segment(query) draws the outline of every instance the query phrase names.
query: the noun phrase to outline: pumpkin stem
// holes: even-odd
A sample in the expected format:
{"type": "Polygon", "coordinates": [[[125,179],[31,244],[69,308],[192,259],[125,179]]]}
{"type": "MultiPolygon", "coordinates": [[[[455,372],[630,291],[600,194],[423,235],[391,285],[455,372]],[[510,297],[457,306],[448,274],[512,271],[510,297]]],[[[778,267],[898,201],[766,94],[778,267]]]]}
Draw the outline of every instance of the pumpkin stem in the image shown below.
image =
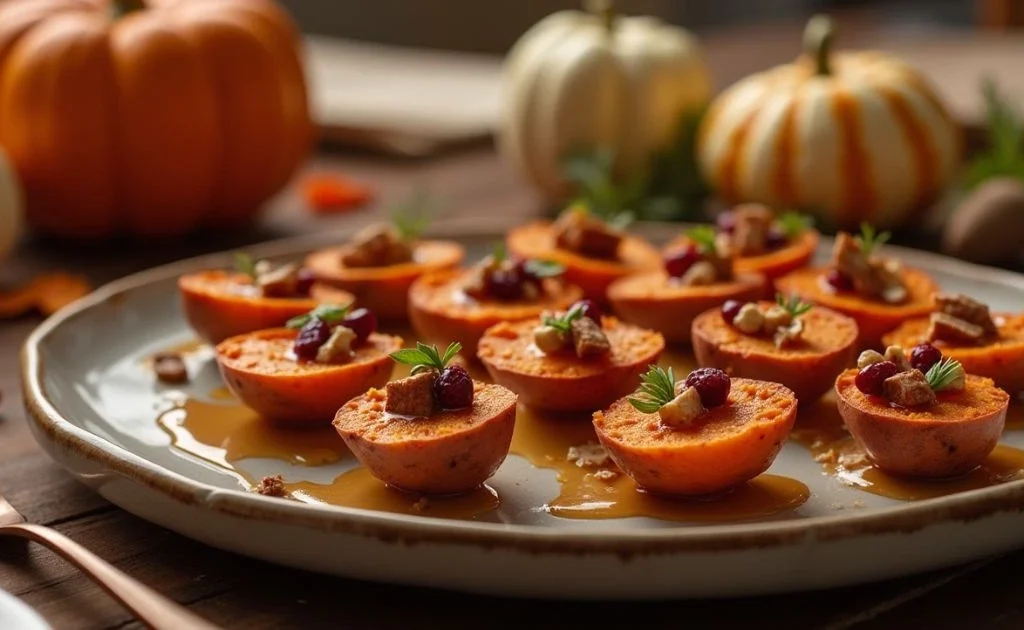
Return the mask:
{"type": "Polygon", "coordinates": [[[146,9],[146,4],[145,0],[112,0],[110,7],[111,14],[115,19],[123,17],[132,12],[146,9]]]}
{"type": "Polygon", "coordinates": [[[831,74],[830,57],[832,41],[834,37],[835,29],[832,19],[825,15],[815,15],[807,23],[804,34],[804,45],[805,51],[814,61],[816,75],[823,76],[831,74]]]}
{"type": "Polygon", "coordinates": [[[584,5],[587,12],[592,14],[601,18],[607,32],[612,34],[617,15],[612,0],[585,0],[584,5]]]}

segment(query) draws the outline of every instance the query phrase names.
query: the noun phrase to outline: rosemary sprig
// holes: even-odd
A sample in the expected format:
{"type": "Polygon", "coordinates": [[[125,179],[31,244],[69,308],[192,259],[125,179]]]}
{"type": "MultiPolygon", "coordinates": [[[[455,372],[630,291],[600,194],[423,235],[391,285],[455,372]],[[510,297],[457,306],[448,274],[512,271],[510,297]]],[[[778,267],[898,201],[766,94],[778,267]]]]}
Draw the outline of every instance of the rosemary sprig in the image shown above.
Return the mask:
{"type": "Polygon", "coordinates": [[[959,362],[948,357],[943,357],[940,361],[934,364],[927,372],[925,376],[930,387],[935,391],[940,391],[949,387],[961,378],[964,371],[962,366],[959,362]]]}
{"type": "Polygon", "coordinates": [[[776,294],[776,303],[788,312],[793,319],[795,319],[811,310],[814,305],[802,301],[800,297],[796,295],[792,295],[787,298],[780,292],[776,294]]]}
{"type": "Polygon", "coordinates": [[[890,239],[891,235],[888,231],[878,233],[875,227],[864,221],[861,225],[861,230],[860,235],[856,237],[859,242],[862,254],[866,257],[870,256],[890,239]]]}
{"type": "Polygon", "coordinates": [[[675,379],[673,370],[670,366],[667,371],[659,366],[651,365],[648,370],[642,377],[642,382],[635,395],[628,398],[628,402],[635,408],[644,413],[656,413],[661,407],[675,399],[675,379]]]}
{"type": "Polygon", "coordinates": [[[418,239],[425,231],[429,225],[433,214],[437,211],[435,200],[430,196],[424,187],[415,187],[407,197],[396,205],[391,212],[391,221],[402,240],[407,242],[418,239]]]}
{"type": "Polygon", "coordinates": [[[554,316],[546,314],[542,317],[542,324],[554,328],[563,333],[571,333],[572,329],[572,322],[583,316],[584,308],[582,304],[576,303],[569,310],[560,315],[554,316]]]}
{"type": "Polygon", "coordinates": [[[578,198],[568,207],[577,209],[582,208],[614,228],[624,229],[636,219],[636,214],[630,206],[639,198],[640,191],[647,182],[638,180],[627,185],[616,184],[613,174],[614,157],[610,151],[598,150],[599,151],[575,153],[568,156],[563,163],[566,179],[573,184],[578,198]]]}
{"type": "Polygon", "coordinates": [[[987,146],[973,158],[969,164],[964,177],[964,187],[969,190],[990,178],[998,176],[1008,176],[1024,180],[1024,121],[1005,96],[999,90],[991,77],[987,77],[982,80],[981,88],[986,107],[986,120],[987,146]]]}
{"type": "Polygon", "coordinates": [[[416,375],[420,373],[432,370],[442,371],[447,365],[463,348],[459,342],[452,342],[442,355],[435,345],[427,345],[417,341],[416,348],[408,348],[399,350],[389,355],[395,362],[412,366],[410,375],[416,375]]]}
{"type": "Polygon", "coordinates": [[[550,278],[562,275],[565,271],[565,267],[557,262],[543,260],[531,259],[524,262],[524,270],[535,278],[550,278]]]}
{"type": "Polygon", "coordinates": [[[702,224],[694,227],[686,231],[685,236],[696,244],[700,253],[715,252],[717,232],[714,227],[710,225],[702,224]]]}
{"type": "Polygon", "coordinates": [[[780,215],[777,220],[778,225],[781,230],[788,240],[792,240],[813,227],[814,221],[812,217],[793,211],[787,211],[780,215]]]}
{"type": "Polygon", "coordinates": [[[256,268],[257,261],[250,255],[243,251],[233,251],[234,262],[234,266],[236,270],[247,275],[255,282],[258,278],[258,274],[256,268]]]}
{"type": "Polygon", "coordinates": [[[495,265],[499,265],[507,259],[507,252],[504,242],[499,241],[492,246],[491,253],[489,257],[491,263],[495,265]]]}
{"type": "Polygon", "coordinates": [[[337,323],[344,319],[351,307],[351,304],[346,305],[322,304],[316,307],[307,313],[290,318],[284,326],[291,329],[299,329],[303,327],[313,318],[319,319],[328,324],[337,323]]]}

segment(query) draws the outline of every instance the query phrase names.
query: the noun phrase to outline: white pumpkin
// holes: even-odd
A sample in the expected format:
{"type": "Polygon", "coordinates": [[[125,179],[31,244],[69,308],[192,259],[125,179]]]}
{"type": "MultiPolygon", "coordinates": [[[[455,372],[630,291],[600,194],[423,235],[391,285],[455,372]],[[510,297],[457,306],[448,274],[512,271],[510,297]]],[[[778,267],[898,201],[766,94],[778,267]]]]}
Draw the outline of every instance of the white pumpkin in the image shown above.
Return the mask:
{"type": "Polygon", "coordinates": [[[728,87],[713,101],[698,131],[698,162],[705,179],[723,200],[734,203],[750,201],[811,212],[835,228],[854,229],[864,220],[883,230],[905,226],[947,186],[961,159],[961,131],[940,99],[917,70],[897,58],[879,51],[831,52],[832,23],[822,15],[809,22],[805,37],[806,52],[794,62],[751,75],[728,87]]]}
{"type": "Polygon", "coordinates": [[[0,259],[6,257],[14,247],[21,233],[23,217],[22,192],[14,171],[11,167],[4,151],[0,149],[0,259]]]}
{"type": "Polygon", "coordinates": [[[650,16],[619,17],[608,3],[590,3],[588,11],[564,10],[549,15],[523,34],[506,56],[503,81],[504,107],[496,141],[501,155],[549,198],[560,199],[572,191],[563,176],[563,161],[570,151],[582,150],[607,150],[615,157],[614,171],[627,177],[649,166],[650,156],[673,142],[685,113],[705,107],[712,96],[711,78],[696,38],[687,31],[650,16]]]}

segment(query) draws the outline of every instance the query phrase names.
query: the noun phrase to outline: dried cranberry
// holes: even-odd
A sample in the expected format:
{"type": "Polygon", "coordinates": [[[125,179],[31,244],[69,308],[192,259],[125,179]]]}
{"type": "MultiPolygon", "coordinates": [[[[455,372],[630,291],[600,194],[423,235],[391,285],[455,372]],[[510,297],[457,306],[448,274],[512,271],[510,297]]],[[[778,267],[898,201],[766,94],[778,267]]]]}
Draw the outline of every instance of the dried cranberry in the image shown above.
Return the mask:
{"type": "Polygon", "coordinates": [[[306,296],[310,295],[312,287],[315,281],[315,277],[312,271],[306,268],[300,268],[296,275],[296,291],[299,295],[306,296]]]}
{"type": "Polygon", "coordinates": [[[911,366],[925,373],[934,365],[942,359],[942,354],[940,350],[934,346],[928,343],[922,343],[913,348],[909,359],[911,366]]]}
{"type": "Polygon", "coordinates": [[[665,270],[668,275],[674,277],[682,277],[690,267],[700,260],[701,256],[696,246],[692,244],[688,244],[678,248],[674,249],[666,254],[664,261],[665,270]]]}
{"type": "Polygon", "coordinates": [[[825,281],[837,291],[849,291],[854,288],[852,279],[850,277],[836,269],[830,269],[825,276],[825,281]]]}
{"type": "Polygon", "coordinates": [[[452,365],[443,369],[438,377],[434,382],[433,389],[435,398],[441,409],[461,409],[472,405],[474,389],[472,378],[462,366],[452,365]]]}
{"type": "Polygon", "coordinates": [[[731,324],[742,308],[743,303],[737,300],[728,300],[722,305],[721,309],[722,317],[727,323],[731,324]]]}
{"type": "Polygon", "coordinates": [[[515,267],[508,268],[504,267],[500,267],[491,271],[487,277],[487,292],[496,299],[503,300],[512,300],[519,299],[522,295],[522,290],[524,278],[523,274],[515,267]]]}
{"type": "Polygon", "coordinates": [[[599,325],[601,325],[602,312],[599,306],[593,301],[588,299],[586,300],[582,300],[573,305],[575,307],[579,307],[582,311],[582,316],[589,318],[599,325]]]}
{"type": "Polygon", "coordinates": [[[331,337],[331,328],[327,323],[317,317],[313,317],[301,328],[297,334],[293,347],[295,353],[299,358],[311,360],[316,357],[318,350],[331,337]]]}
{"type": "Polygon", "coordinates": [[[899,369],[896,364],[890,361],[883,361],[868,365],[859,371],[855,379],[855,384],[859,390],[865,394],[880,396],[884,394],[883,384],[885,380],[899,373],[899,369]]]}
{"type": "Polygon", "coordinates": [[[716,218],[716,226],[718,231],[730,234],[734,232],[736,224],[736,221],[734,213],[730,211],[726,211],[719,214],[716,218]]]}
{"type": "Polygon", "coordinates": [[[773,228],[768,233],[766,236],[765,247],[770,250],[780,249],[788,244],[788,239],[785,234],[780,230],[773,228]]]}
{"type": "Polygon", "coordinates": [[[703,407],[710,408],[720,406],[726,402],[731,388],[731,379],[723,370],[706,367],[696,369],[689,374],[684,382],[685,386],[695,388],[700,396],[703,407]]]}
{"type": "Polygon", "coordinates": [[[377,327],[377,320],[373,312],[365,308],[358,308],[346,314],[341,323],[341,325],[351,329],[356,334],[356,342],[361,344],[365,342],[372,333],[376,331],[377,327]]]}

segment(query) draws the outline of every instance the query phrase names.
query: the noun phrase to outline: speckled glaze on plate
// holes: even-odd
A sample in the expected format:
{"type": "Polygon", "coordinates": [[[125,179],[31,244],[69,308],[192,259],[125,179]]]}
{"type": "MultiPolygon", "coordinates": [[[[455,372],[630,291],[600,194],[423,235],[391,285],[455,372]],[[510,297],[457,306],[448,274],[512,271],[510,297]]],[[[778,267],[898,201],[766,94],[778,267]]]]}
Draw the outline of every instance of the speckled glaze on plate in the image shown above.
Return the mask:
{"type": "MultiPolygon", "coordinates": [[[[644,518],[601,520],[562,519],[532,508],[555,494],[555,474],[511,455],[492,481],[504,496],[501,508],[479,520],[460,521],[284,501],[247,492],[230,473],[171,447],[168,435],[154,423],[156,410],[171,395],[205,396],[221,383],[209,353],[189,356],[193,382],[176,390],[155,385],[143,363],[148,354],[194,339],[181,314],[174,282],[181,273],[231,264],[230,252],[183,261],[136,274],[107,285],[44,322],[25,342],[22,360],[25,399],[35,437],[51,456],[84,483],[129,512],[210,545],[281,564],[355,578],[509,596],[586,599],[638,599],[741,596],[822,588],[881,579],[947,566],[1024,546],[1024,479],[935,499],[903,502],[859,491],[826,475],[804,447],[788,442],[769,472],[797,478],[811,489],[811,498],[798,509],[762,521],[727,524],[688,524],[644,518]]],[[[935,275],[944,289],[971,293],[997,309],[1019,310],[1024,302],[1024,276],[970,265],[935,255],[892,247],[890,253],[935,275]]],[[[467,261],[484,254],[505,230],[465,222],[434,231],[437,236],[457,238],[468,247],[467,261]]],[[[341,235],[321,234],[251,247],[254,256],[293,260],[315,248],[342,239],[341,235]]],[[[647,224],[635,228],[658,243],[678,233],[682,226],[647,224]]],[[[332,478],[340,471],[284,466],[285,478],[332,478]]],[[[255,476],[281,470],[283,464],[254,459],[243,463],[255,476]]],[[[1008,430],[1002,443],[1024,448],[1024,431],[1008,430]]],[[[818,260],[824,259],[832,241],[823,238],[818,260]]]]}

